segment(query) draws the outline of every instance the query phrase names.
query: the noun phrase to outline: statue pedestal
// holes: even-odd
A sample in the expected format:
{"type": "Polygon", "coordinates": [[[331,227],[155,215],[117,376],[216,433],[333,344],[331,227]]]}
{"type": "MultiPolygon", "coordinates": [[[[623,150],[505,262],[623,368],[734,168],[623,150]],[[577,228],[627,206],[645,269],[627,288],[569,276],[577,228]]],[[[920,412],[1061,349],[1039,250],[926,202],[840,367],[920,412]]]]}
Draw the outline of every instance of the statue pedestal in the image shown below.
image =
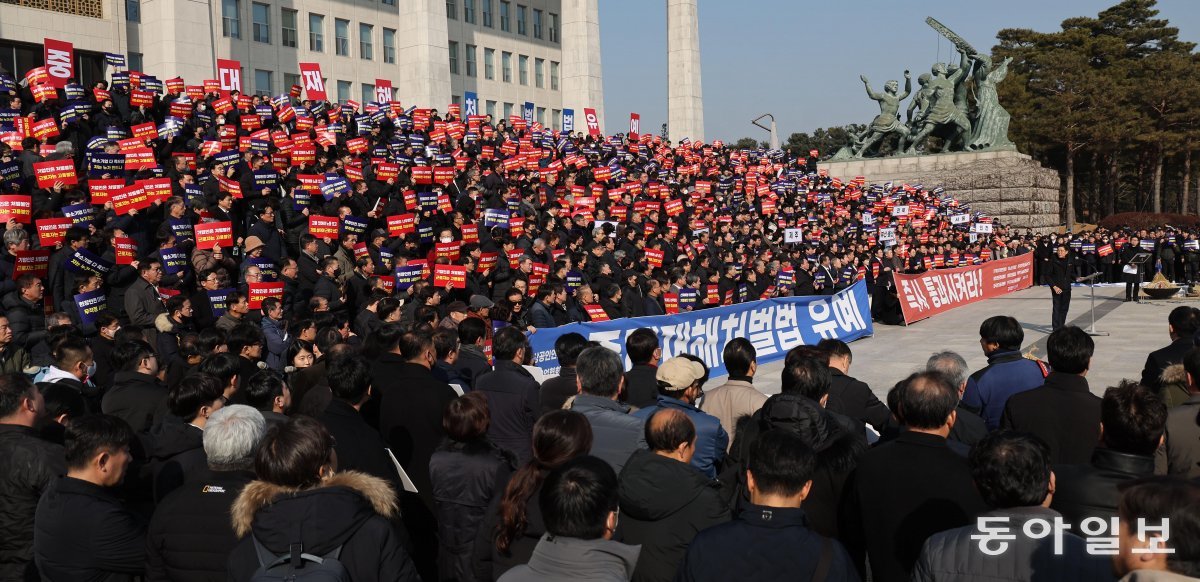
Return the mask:
{"type": "Polygon", "coordinates": [[[985,152],[959,152],[931,155],[858,159],[821,162],[819,168],[844,181],[852,180],[857,176],[863,176],[871,183],[921,184],[926,190],[942,186],[946,192],[971,208],[1017,228],[1047,231],[1060,225],[1060,177],[1056,171],[1043,167],[1029,156],[1015,151],[989,151],[985,152]]]}

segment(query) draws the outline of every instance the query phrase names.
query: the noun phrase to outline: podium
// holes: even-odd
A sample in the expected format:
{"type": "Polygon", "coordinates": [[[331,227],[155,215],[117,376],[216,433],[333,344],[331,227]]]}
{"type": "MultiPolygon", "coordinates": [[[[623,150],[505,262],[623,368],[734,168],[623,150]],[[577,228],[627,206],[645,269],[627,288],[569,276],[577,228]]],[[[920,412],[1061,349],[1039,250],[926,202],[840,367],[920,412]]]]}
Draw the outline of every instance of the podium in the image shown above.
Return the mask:
{"type": "Polygon", "coordinates": [[[1095,280],[1103,273],[1097,272],[1090,275],[1077,279],[1077,282],[1087,282],[1090,289],[1090,298],[1091,304],[1090,308],[1091,318],[1091,323],[1088,328],[1084,330],[1089,336],[1109,336],[1109,332],[1103,332],[1095,330],[1095,280]]]}

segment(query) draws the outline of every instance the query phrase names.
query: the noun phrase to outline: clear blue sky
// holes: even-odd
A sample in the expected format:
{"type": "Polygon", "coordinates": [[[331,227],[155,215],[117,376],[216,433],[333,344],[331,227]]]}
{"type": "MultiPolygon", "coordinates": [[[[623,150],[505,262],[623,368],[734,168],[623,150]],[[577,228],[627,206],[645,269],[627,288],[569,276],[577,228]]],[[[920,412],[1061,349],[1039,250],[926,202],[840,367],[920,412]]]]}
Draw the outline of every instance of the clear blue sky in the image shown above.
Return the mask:
{"type": "MultiPolygon", "coordinates": [[[[1062,20],[1075,16],[1094,16],[1119,0],[909,0],[701,0],[699,21],[707,140],[735,140],[746,135],[765,141],[768,133],[749,124],[750,120],[766,112],[774,113],[782,141],[793,132],[871,120],[879,107],[867,98],[858,77],[866,74],[877,92],[887,79],[901,79],[904,69],[912,70],[913,80],[938,60],[946,61],[954,48],[923,22],[932,15],[980,50],[989,52],[996,43],[996,32],[1004,28],[1028,28],[1041,31],[1057,31],[1062,20]]],[[[600,0],[600,16],[607,133],[625,132],[630,111],[640,113],[642,131],[657,133],[667,120],[666,12],[664,0],[600,0]]],[[[1180,30],[1181,39],[1200,43],[1200,0],[1158,0],[1160,15],[1180,30]]]]}

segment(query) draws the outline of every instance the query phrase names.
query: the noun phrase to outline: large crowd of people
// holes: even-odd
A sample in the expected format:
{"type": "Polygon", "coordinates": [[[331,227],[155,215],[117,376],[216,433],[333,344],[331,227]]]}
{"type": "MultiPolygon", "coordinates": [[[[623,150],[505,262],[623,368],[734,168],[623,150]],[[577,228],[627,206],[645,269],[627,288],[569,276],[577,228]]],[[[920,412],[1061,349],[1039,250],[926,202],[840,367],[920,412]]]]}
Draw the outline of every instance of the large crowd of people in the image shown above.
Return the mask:
{"type": "Polygon", "coordinates": [[[1016,233],[933,188],[836,180],[817,171],[815,158],[642,136],[565,134],[528,122],[378,103],[333,103],[225,92],[122,70],[92,87],[47,88],[44,69],[17,80],[0,72],[0,521],[0,580],[266,580],[298,575],[360,581],[855,579],[898,580],[1016,579],[1151,580],[1200,576],[1200,475],[1197,416],[1200,312],[1182,307],[1171,314],[1172,345],[1151,354],[1141,378],[1092,396],[1085,377],[1094,346],[1078,328],[1063,326],[1048,338],[1048,363],[1023,358],[1021,326],[1011,317],[991,317],[979,329],[989,366],[972,374],[959,354],[942,351],[880,399],[851,373],[853,353],[837,339],[795,348],[786,356],[780,395],[756,390],[757,351],[742,337],[720,347],[728,381],[711,388],[706,363],[688,354],[666,359],[653,329],[627,335],[628,370],[620,355],[573,332],[554,342],[561,373],[545,381],[530,372],[530,333],[568,323],[664,314],[780,296],[830,294],[864,279],[882,321],[896,318],[892,273],[948,268],[1034,252],[1040,280],[1050,273],[1054,245],[1066,246],[1075,278],[1099,270],[1131,284],[1155,272],[1192,283],[1200,258],[1195,234],[1168,229],[1140,233],[1099,231],[1063,238],[1016,233]],[[1153,254],[1141,276],[1122,273],[1136,249],[1153,254]]]}

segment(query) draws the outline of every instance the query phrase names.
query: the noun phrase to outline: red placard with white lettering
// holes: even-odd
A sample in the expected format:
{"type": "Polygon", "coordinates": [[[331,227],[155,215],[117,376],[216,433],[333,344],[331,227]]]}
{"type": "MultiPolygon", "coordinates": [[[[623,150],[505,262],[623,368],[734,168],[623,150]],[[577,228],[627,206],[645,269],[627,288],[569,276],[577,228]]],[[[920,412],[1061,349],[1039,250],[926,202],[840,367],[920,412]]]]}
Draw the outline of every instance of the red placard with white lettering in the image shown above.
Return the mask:
{"type": "Polygon", "coordinates": [[[31,224],[31,197],[27,195],[6,195],[0,197],[0,223],[4,223],[14,219],[23,224],[31,224]]]}
{"type": "Polygon", "coordinates": [[[628,137],[631,141],[635,141],[639,140],[640,134],[640,115],[636,113],[630,113],[630,125],[628,137]]]}
{"type": "Polygon", "coordinates": [[[593,322],[608,321],[610,320],[607,314],[599,304],[589,304],[583,306],[593,322]]]}
{"type": "Polygon", "coordinates": [[[157,138],[158,136],[156,125],[152,122],[148,122],[130,127],[133,137],[143,141],[157,138]]]}
{"type": "Polygon", "coordinates": [[[132,211],[146,208],[150,205],[150,201],[142,187],[136,185],[132,185],[124,188],[113,194],[110,200],[112,204],[113,211],[118,215],[127,215],[132,211]]]}
{"type": "Polygon", "coordinates": [[[666,314],[670,315],[679,313],[679,297],[677,293],[663,293],[663,300],[666,314]]]}
{"type": "Polygon", "coordinates": [[[458,265],[444,265],[438,264],[433,266],[433,286],[439,288],[444,288],[448,285],[453,288],[458,289],[466,289],[466,267],[458,265]]]}
{"type": "Polygon", "coordinates": [[[92,205],[102,205],[110,201],[112,195],[126,187],[125,179],[94,179],[88,181],[88,186],[92,205]]]}
{"type": "Polygon", "coordinates": [[[340,232],[340,219],[336,217],[314,215],[309,217],[309,233],[319,239],[338,239],[340,232]]]}
{"type": "Polygon", "coordinates": [[[251,309],[261,309],[263,300],[267,298],[272,297],[283,300],[284,282],[263,282],[261,283],[248,283],[248,304],[251,309]]]}
{"type": "Polygon", "coordinates": [[[195,239],[197,248],[206,249],[210,249],[217,245],[223,248],[228,248],[233,246],[233,235],[231,222],[227,221],[219,222],[203,223],[195,225],[194,230],[195,239]]]}
{"type": "Polygon", "coordinates": [[[241,74],[241,66],[239,61],[226,59],[217,59],[217,68],[219,87],[222,91],[242,91],[241,74]]]}
{"type": "Polygon", "coordinates": [[[66,232],[71,227],[73,223],[72,219],[64,217],[62,218],[56,218],[40,219],[35,222],[37,232],[40,244],[43,248],[48,248],[64,241],[66,232]]]}
{"type": "Polygon", "coordinates": [[[647,264],[655,268],[659,268],[662,267],[664,259],[664,251],[655,249],[646,249],[645,252],[647,264]]]}
{"type": "Polygon", "coordinates": [[[70,186],[78,183],[77,175],[74,166],[73,161],[69,159],[61,160],[33,163],[37,184],[39,188],[52,188],[56,182],[60,182],[64,185],[70,186]]]}
{"type": "Polygon", "coordinates": [[[44,141],[50,138],[59,136],[60,134],[56,120],[53,118],[46,118],[32,124],[29,129],[30,135],[36,139],[44,141]]]}
{"type": "Polygon", "coordinates": [[[416,215],[411,213],[392,216],[387,217],[389,236],[397,238],[409,233],[415,232],[416,224],[416,215]]]}
{"type": "Polygon", "coordinates": [[[14,251],[13,280],[17,280],[23,275],[28,274],[32,274],[37,277],[42,278],[46,277],[48,270],[49,257],[51,253],[50,249],[41,249],[37,250],[14,251]]]}
{"type": "Polygon", "coordinates": [[[598,118],[595,109],[591,108],[584,108],[584,117],[588,130],[590,136],[599,136],[601,132],[599,125],[598,118]]]}
{"type": "Polygon", "coordinates": [[[115,263],[118,265],[131,265],[136,258],[137,246],[136,242],[132,239],[127,237],[116,237],[114,240],[115,254],[115,263]]]}
{"type": "Polygon", "coordinates": [[[74,78],[75,74],[72,43],[48,38],[44,38],[44,56],[45,68],[49,78],[49,82],[53,87],[61,89],[74,78]]]}
{"type": "Polygon", "coordinates": [[[307,94],[308,99],[312,100],[323,101],[327,100],[327,95],[323,78],[321,72],[319,63],[299,63],[299,69],[301,74],[303,86],[307,94]]]}

